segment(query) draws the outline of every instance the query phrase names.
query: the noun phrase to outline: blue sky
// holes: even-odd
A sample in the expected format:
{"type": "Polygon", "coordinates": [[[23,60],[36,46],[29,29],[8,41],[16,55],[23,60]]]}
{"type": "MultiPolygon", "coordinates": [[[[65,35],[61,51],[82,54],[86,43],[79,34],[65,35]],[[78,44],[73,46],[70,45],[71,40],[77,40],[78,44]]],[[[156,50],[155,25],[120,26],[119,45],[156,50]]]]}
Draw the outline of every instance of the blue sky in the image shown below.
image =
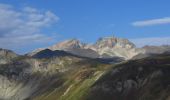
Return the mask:
{"type": "Polygon", "coordinates": [[[19,53],[24,53],[35,49],[41,47],[45,47],[64,40],[73,38],[77,38],[84,42],[88,42],[92,43],[96,41],[100,37],[111,36],[115,36],[123,38],[127,38],[134,42],[137,46],[150,45],[156,45],[169,44],[170,40],[170,1],[168,0],[105,0],[44,0],[0,0],[0,14],[5,16],[0,17],[0,47],[3,48],[11,49],[19,53]]]}

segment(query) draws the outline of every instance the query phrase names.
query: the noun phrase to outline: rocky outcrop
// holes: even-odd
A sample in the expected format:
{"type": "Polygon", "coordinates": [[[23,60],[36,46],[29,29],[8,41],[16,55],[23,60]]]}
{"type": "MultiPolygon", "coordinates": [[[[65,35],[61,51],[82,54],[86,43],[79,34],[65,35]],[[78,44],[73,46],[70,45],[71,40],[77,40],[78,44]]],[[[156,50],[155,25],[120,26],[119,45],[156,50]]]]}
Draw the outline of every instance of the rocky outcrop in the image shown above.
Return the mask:
{"type": "Polygon", "coordinates": [[[17,57],[18,55],[15,53],[9,50],[4,49],[0,49],[0,64],[5,64],[11,61],[12,59],[17,57]]]}

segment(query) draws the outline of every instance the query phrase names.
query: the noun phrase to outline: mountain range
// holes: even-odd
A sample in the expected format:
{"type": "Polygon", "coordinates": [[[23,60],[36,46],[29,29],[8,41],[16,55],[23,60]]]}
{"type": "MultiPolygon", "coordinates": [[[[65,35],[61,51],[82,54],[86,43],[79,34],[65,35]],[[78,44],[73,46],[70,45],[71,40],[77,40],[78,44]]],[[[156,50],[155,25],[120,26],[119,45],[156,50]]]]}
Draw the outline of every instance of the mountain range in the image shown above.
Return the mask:
{"type": "Polygon", "coordinates": [[[43,50],[48,49],[53,51],[58,50],[60,50],[68,52],[72,54],[84,57],[93,58],[105,58],[120,57],[126,60],[132,59],[132,58],[137,56],[140,55],[158,54],[160,54],[170,50],[170,46],[166,45],[162,46],[145,46],[141,48],[137,48],[134,44],[127,39],[120,38],[114,37],[105,37],[103,38],[99,38],[96,43],[92,44],[90,44],[84,43],[79,40],[75,39],[68,40],[61,42],[49,47],[45,48],[40,48],[34,51],[27,54],[27,55],[32,56],[37,53],[43,50]]]}
{"type": "Polygon", "coordinates": [[[170,46],[166,45],[162,46],[146,46],[141,48],[137,48],[133,43],[126,39],[119,38],[115,37],[107,37],[98,39],[96,43],[92,44],[87,44],[75,39],[65,41],[46,48],[41,48],[23,55],[19,55],[10,50],[0,49],[0,100],[170,100],[170,46]]]}
{"type": "Polygon", "coordinates": [[[30,55],[34,55],[34,53],[36,53],[40,51],[45,49],[49,49],[54,51],[55,50],[61,50],[69,52],[73,54],[82,56],[92,58],[106,58],[117,57],[121,57],[125,59],[129,59],[138,54],[138,53],[142,53],[142,51],[137,49],[134,44],[126,39],[124,39],[113,37],[104,37],[106,38],[102,38],[98,39],[96,43],[94,44],[89,44],[83,43],[76,39],[68,40],[67,40],[63,42],[58,43],[50,47],[42,49],[39,49],[31,53],[30,54],[30,55]]]}

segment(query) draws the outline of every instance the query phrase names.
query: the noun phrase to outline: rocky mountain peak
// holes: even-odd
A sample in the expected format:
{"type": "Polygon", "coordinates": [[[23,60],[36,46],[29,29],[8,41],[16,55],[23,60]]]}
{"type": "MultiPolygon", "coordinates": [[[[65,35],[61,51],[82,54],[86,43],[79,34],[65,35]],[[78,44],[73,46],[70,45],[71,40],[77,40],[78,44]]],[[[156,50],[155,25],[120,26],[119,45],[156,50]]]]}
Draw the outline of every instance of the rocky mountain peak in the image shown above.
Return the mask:
{"type": "Polygon", "coordinates": [[[82,48],[86,45],[85,44],[80,42],[80,40],[74,39],[70,39],[72,40],[68,40],[64,41],[52,46],[53,47],[49,47],[49,49],[54,50],[62,50],[76,48],[82,48]]]}
{"type": "Polygon", "coordinates": [[[118,38],[113,36],[114,37],[109,37],[99,38],[97,42],[96,41],[96,46],[100,48],[107,47],[112,48],[116,47],[129,48],[133,48],[136,46],[134,44],[127,39],[118,38]]]}
{"type": "Polygon", "coordinates": [[[84,57],[96,58],[114,57],[121,57],[127,59],[129,59],[138,54],[140,51],[136,49],[135,45],[127,39],[119,38],[113,36],[111,37],[107,37],[99,38],[95,44],[87,44],[83,43],[79,40],[75,39],[68,40],[61,42],[58,43],[50,47],[47,48],[53,51],[58,50],[68,51],[67,52],[80,56],[80,55],[84,57]],[[93,57],[92,56],[93,54],[93,57]]]}

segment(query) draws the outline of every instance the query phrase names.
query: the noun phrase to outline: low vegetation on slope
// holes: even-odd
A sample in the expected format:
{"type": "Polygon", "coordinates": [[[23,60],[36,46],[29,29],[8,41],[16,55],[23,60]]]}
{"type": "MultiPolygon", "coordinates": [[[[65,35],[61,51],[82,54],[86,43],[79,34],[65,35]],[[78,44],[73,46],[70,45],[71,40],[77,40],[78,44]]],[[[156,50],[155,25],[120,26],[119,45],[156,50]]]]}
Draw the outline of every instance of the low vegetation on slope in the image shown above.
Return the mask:
{"type": "Polygon", "coordinates": [[[111,67],[105,66],[107,65],[98,64],[98,65],[90,63],[90,67],[86,62],[83,63],[84,67],[79,68],[75,70],[73,70],[73,73],[67,73],[66,77],[67,77],[65,82],[62,86],[51,91],[49,91],[35,98],[34,100],[169,100],[170,98],[170,86],[169,88],[170,82],[170,56],[169,54],[165,54],[163,55],[159,55],[138,60],[134,60],[123,62],[119,64],[117,64],[111,67]]]}
{"type": "MultiPolygon", "coordinates": [[[[43,53],[35,57],[21,56],[14,58],[9,62],[5,64],[0,64],[0,100],[169,100],[170,98],[170,54],[168,53],[163,54],[159,55],[154,55],[146,58],[135,60],[126,61],[116,64],[114,63],[122,61],[119,59],[95,59],[80,57],[68,54],[63,51],[61,56],[57,53],[62,51],[55,51],[55,56],[51,50],[50,53],[54,56],[47,56],[43,54],[43,53]],[[114,62],[111,64],[106,62],[114,62]]],[[[44,52],[49,52],[48,50],[44,52]]]]}
{"type": "Polygon", "coordinates": [[[20,56],[14,59],[10,62],[6,64],[0,64],[0,99],[5,100],[73,100],[77,99],[78,100],[82,98],[87,92],[89,88],[103,73],[108,67],[109,69],[109,64],[102,63],[100,60],[91,59],[78,57],[77,56],[69,55],[65,54],[64,56],[56,56],[48,57],[44,56],[36,58],[24,56],[20,56]]]}
{"type": "Polygon", "coordinates": [[[116,66],[106,74],[99,79],[91,88],[89,93],[85,100],[170,100],[170,55],[168,54],[161,54],[163,55],[159,55],[138,60],[134,60],[126,62],[125,63],[116,65],[116,66]]]}
{"type": "Polygon", "coordinates": [[[73,68],[68,71],[64,73],[63,74],[65,80],[63,84],[58,88],[54,88],[54,89],[50,91],[47,91],[43,94],[38,96],[33,100],[83,100],[83,98],[85,98],[90,88],[95,82],[104,72],[104,71],[108,69],[110,65],[104,64],[102,64],[96,61],[87,60],[83,60],[83,61],[76,63],[73,68]]]}

